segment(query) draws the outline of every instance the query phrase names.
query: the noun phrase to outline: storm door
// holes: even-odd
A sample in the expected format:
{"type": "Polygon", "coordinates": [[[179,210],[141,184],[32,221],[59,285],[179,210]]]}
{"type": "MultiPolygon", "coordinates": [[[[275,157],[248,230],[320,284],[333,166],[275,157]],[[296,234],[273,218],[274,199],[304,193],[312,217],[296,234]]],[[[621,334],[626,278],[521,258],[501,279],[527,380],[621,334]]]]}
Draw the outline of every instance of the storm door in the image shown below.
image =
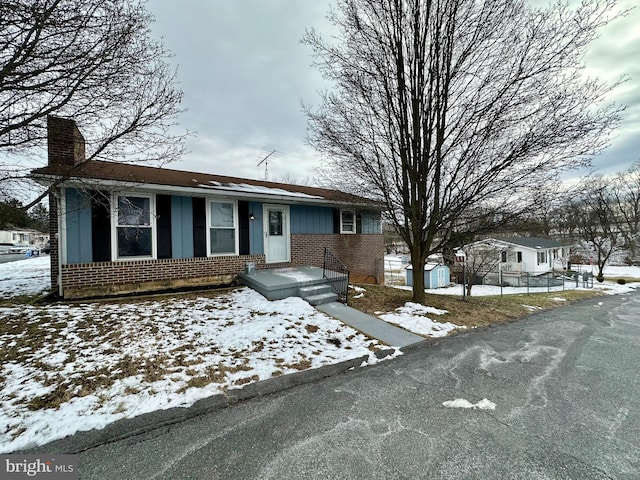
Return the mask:
{"type": "Polygon", "coordinates": [[[266,263],[290,262],[290,235],[289,212],[289,207],[281,205],[264,205],[263,210],[263,226],[265,259],[266,263]]]}

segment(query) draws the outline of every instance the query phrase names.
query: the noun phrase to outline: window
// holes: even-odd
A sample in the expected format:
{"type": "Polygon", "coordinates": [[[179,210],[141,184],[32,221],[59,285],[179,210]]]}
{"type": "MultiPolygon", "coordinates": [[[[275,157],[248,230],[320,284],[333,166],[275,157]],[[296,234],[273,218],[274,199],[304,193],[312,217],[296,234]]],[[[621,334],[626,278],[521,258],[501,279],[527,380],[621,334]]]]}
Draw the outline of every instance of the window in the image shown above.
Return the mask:
{"type": "Polygon", "coordinates": [[[506,251],[502,251],[501,254],[501,262],[503,263],[507,262],[507,253],[506,251]]]}
{"type": "Polygon", "coordinates": [[[283,226],[284,222],[283,217],[283,212],[278,210],[269,210],[268,214],[269,216],[269,236],[283,236],[283,226]]]}
{"type": "Polygon", "coordinates": [[[355,211],[351,210],[342,210],[340,216],[340,232],[344,234],[346,233],[351,234],[356,234],[356,216],[355,211]]]}
{"type": "Polygon", "coordinates": [[[235,204],[231,202],[212,202],[210,204],[210,253],[215,255],[226,254],[236,254],[236,238],[235,215],[235,204]]]}
{"type": "Polygon", "coordinates": [[[537,252],[537,261],[538,265],[546,263],[546,251],[541,251],[537,252]]]}
{"type": "Polygon", "coordinates": [[[516,253],[517,259],[517,263],[522,263],[522,253],[523,252],[519,251],[517,252],[516,253]]]}
{"type": "Polygon", "coordinates": [[[139,196],[118,196],[117,201],[117,254],[118,258],[125,257],[148,257],[152,256],[151,198],[139,196]]]}

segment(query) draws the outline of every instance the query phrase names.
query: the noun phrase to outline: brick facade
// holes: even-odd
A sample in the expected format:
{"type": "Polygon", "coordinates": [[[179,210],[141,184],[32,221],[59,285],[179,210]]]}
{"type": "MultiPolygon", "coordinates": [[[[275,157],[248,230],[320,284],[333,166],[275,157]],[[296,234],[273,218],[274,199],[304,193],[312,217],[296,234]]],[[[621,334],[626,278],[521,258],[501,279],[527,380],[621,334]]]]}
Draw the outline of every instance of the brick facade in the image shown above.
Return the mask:
{"type": "Polygon", "coordinates": [[[296,265],[309,265],[323,267],[324,250],[326,246],[347,268],[350,272],[351,281],[359,283],[365,283],[384,284],[384,238],[382,234],[374,235],[322,234],[308,234],[304,235],[291,235],[291,264],[296,265]]]}
{"type": "MultiPolygon", "coordinates": [[[[178,259],[142,260],[72,264],[62,266],[62,285],[64,297],[68,299],[121,294],[158,291],[177,288],[232,284],[235,280],[238,273],[243,271],[247,262],[254,262],[257,269],[304,265],[323,267],[324,247],[329,248],[332,252],[350,270],[352,282],[383,283],[383,260],[384,244],[382,235],[291,235],[291,263],[279,264],[266,264],[264,255],[227,256],[178,259]]],[[[52,285],[57,289],[57,248],[54,255],[54,244],[52,235],[52,285]]]]}
{"type": "Polygon", "coordinates": [[[62,265],[62,283],[64,297],[68,299],[98,296],[157,291],[187,287],[232,284],[235,280],[237,273],[243,271],[247,262],[254,262],[258,268],[264,267],[264,255],[236,256],[204,257],[180,259],[138,260],[119,262],[103,262],[62,265]]]}

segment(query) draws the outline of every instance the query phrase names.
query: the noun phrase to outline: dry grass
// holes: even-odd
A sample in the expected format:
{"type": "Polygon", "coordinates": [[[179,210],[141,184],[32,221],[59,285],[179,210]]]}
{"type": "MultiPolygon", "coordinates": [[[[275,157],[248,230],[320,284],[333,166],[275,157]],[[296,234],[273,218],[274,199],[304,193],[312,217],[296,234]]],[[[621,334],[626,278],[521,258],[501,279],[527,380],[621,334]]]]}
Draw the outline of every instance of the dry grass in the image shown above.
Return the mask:
{"type": "MultiPolygon", "coordinates": [[[[598,291],[570,290],[558,292],[496,296],[471,296],[464,300],[460,297],[445,295],[426,294],[425,305],[445,310],[449,312],[443,320],[449,322],[470,327],[476,327],[505,322],[528,315],[534,311],[547,310],[562,307],[574,302],[597,295],[598,291]]],[[[412,300],[412,292],[405,290],[384,286],[360,285],[367,290],[364,296],[356,299],[350,298],[349,302],[351,306],[366,313],[376,316],[376,312],[390,312],[412,300]]]]}

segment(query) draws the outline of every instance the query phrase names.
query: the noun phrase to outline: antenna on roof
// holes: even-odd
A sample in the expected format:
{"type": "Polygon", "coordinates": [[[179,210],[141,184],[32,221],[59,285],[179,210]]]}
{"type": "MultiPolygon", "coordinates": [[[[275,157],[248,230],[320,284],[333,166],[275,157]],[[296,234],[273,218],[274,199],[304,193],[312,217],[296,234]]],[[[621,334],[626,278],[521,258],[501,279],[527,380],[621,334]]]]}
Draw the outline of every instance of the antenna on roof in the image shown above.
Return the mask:
{"type": "Polygon", "coordinates": [[[263,162],[265,165],[265,173],[264,177],[265,181],[268,181],[268,160],[276,151],[277,150],[273,150],[260,161],[256,166],[260,166],[263,162]]]}

